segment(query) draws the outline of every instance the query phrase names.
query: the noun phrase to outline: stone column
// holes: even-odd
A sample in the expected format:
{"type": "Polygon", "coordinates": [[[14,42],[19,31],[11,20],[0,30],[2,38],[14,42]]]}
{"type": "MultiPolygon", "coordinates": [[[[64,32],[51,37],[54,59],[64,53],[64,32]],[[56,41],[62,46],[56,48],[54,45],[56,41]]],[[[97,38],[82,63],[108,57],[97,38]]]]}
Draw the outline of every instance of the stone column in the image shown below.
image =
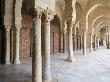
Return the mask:
{"type": "Polygon", "coordinates": [[[76,35],[75,33],[73,39],[74,37],[74,50],[77,50],[77,40],[76,35]]]}
{"type": "Polygon", "coordinates": [[[110,48],[110,28],[108,26],[108,44],[107,45],[109,50],[110,48]]]}
{"type": "Polygon", "coordinates": [[[75,60],[75,58],[73,56],[73,45],[72,32],[73,24],[74,23],[70,22],[68,24],[68,58],[65,60],[69,62],[74,62],[75,60]]]}
{"type": "Polygon", "coordinates": [[[98,50],[100,45],[99,44],[99,35],[97,38],[97,46],[98,50]]]}
{"type": "Polygon", "coordinates": [[[20,60],[20,51],[19,47],[20,43],[20,31],[21,27],[17,26],[16,27],[16,52],[14,60],[14,64],[20,64],[21,63],[20,60]]]}
{"type": "Polygon", "coordinates": [[[45,25],[44,30],[44,46],[43,50],[44,48],[43,53],[43,82],[49,82],[53,79],[51,78],[50,65],[50,21],[51,21],[53,17],[48,11],[48,10],[44,13],[46,13],[45,25]]]}
{"type": "Polygon", "coordinates": [[[63,51],[65,54],[66,50],[66,32],[64,32],[63,35],[63,51]]]}
{"type": "Polygon", "coordinates": [[[32,63],[32,82],[42,82],[42,62],[41,49],[41,17],[42,13],[41,10],[38,9],[37,11],[37,15],[34,19],[33,24],[34,24],[33,29],[33,50],[32,63]]]}
{"type": "Polygon", "coordinates": [[[86,55],[87,50],[86,45],[86,31],[84,31],[83,34],[83,55],[86,55]]]}
{"type": "Polygon", "coordinates": [[[9,26],[5,26],[6,32],[6,51],[5,64],[10,64],[11,63],[10,56],[10,31],[11,27],[9,26]]]}
{"type": "Polygon", "coordinates": [[[97,41],[96,40],[97,38],[95,34],[94,39],[94,49],[96,52],[97,41]]]}
{"type": "Polygon", "coordinates": [[[92,37],[93,37],[91,32],[90,37],[90,52],[94,51],[93,50],[93,44],[92,46],[93,41],[92,37]]]}
{"type": "Polygon", "coordinates": [[[82,34],[80,37],[80,50],[82,50],[82,34]]]}
{"type": "Polygon", "coordinates": [[[108,36],[108,40],[107,44],[108,50],[110,48],[109,45],[109,33],[108,36]]]}

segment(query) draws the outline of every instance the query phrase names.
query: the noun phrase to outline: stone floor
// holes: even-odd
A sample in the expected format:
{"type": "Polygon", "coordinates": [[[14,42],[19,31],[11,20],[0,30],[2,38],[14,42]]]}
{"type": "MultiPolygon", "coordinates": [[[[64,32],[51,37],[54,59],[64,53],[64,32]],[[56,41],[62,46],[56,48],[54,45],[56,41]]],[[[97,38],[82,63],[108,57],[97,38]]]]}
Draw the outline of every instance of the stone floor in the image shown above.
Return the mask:
{"type": "MultiPolygon", "coordinates": [[[[82,51],[78,51],[74,52],[74,57],[76,58],[76,62],[72,63],[64,61],[65,58],[66,60],[67,55],[65,54],[58,54],[51,56],[51,64],[52,76],[53,78],[57,78],[57,81],[54,82],[110,82],[110,51],[109,49],[105,49],[101,48],[100,50],[95,51],[91,53],[87,52],[89,53],[86,55],[81,55],[82,51]]],[[[25,62],[20,65],[0,65],[0,82],[31,82],[32,70],[32,66],[31,59],[27,62],[25,62]]]]}

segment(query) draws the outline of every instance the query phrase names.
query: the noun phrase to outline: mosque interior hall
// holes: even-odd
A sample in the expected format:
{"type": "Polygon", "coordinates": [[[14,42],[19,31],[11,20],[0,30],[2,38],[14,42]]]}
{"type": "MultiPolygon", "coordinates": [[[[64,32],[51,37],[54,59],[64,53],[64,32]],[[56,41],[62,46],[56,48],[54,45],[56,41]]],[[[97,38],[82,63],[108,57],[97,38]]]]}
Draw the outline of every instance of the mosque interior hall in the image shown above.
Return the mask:
{"type": "Polygon", "coordinates": [[[0,82],[110,82],[110,0],[0,0],[0,82]]]}

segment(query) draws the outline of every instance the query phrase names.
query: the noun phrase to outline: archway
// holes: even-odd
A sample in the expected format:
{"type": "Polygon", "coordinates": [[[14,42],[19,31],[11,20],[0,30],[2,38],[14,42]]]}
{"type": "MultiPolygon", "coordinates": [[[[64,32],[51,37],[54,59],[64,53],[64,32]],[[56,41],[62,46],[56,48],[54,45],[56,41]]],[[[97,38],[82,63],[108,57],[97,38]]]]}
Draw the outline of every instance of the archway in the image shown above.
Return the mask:
{"type": "Polygon", "coordinates": [[[60,32],[61,34],[60,29],[60,25],[61,27],[60,23],[61,24],[59,19],[57,15],[55,16],[54,17],[54,18],[51,22],[51,29],[50,27],[51,32],[50,30],[51,35],[50,38],[51,36],[50,40],[51,44],[50,42],[51,52],[52,53],[56,53],[60,52],[60,32]]]}
{"type": "Polygon", "coordinates": [[[107,33],[109,30],[108,28],[110,24],[109,25],[109,21],[103,21],[99,23],[96,28],[96,32],[99,31],[100,35],[100,44],[99,45],[103,46],[108,48],[109,47],[108,44],[109,46],[108,41],[109,41],[108,38],[109,37],[107,33]]]}
{"type": "Polygon", "coordinates": [[[30,0],[26,1],[28,0],[23,0],[22,5],[22,26],[21,31],[20,35],[21,33],[20,38],[20,56],[21,60],[27,59],[28,58],[32,56],[32,21],[33,13],[34,5],[34,0],[33,1],[31,0],[30,0]]]}

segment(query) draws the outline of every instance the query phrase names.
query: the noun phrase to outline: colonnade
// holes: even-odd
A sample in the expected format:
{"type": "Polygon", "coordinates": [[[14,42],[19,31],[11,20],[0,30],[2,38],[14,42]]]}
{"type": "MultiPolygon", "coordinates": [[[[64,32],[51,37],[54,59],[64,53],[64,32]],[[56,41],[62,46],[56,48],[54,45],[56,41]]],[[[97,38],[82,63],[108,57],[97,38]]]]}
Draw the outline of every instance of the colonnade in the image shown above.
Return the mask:
{"type": "MultiPolygon", "coordinates": [[[[50,82],[52,79],[51,75],[50,58],[50,23],[54,16],[47,8],[47,10],[43,10],[39,8],[36,8],[35,11],[35,16],[33,20],[33,46],[32,63],[32,82],[50,82]],[[42,32],[41,34],[42,25],[41,27],[42,21],[42,14],[46,15],[45,16],[44,35],[44,44],[42,47],[41,37],[42,39],[42,32]],[[43,51],[42,49],[43,46],[43,51]]],[[[10,26],[6,25],[5,28],[6,36],[5,34],[6,40],[6,52],[5,63],[8,64],[14,63],[15,64],[19,64],[21,63],[20,58],[20,31],[22,27],[21,25],[17,25],[17,21],[19,21],[19,17],[17,20],[17,18],[15,19],[16,21],[15,27],[16,31],[16,46],[15,50],[16,52],[13,59],[13,62],[11,62],[11,47],[10,49],[11,43],[11,36],[10,38],[12,26],[10,26]]],[[[66,47],[68,47],[68,54],[66,61],[70,62],[74,62],[75,60],[73,53],[73,39],[74,37],[74,43],[76,39],[76,35],[75,33],[73,37],[73,23],[72,21],[66,21],[67,26],[68,30],[68,46],[66,44],[66,31],[64,31],[63,36],[63,52],[66,52],[66,47]]],[[[83,45],[83,55],[86,55],[87,53],[87,30],[83,30],[83,35],[79,38],[81,38],[80,44],[82,48],[83,45]]],[[[98,47],[99,49],[99,37],[98,35],[94,35],[91,33],[90,36],[90,50],[92,53],[93,49],[93,36],[94,36],[94,49],[95,51],[98,47]]],[[[109,42],[110,34],[108,34],[108,44],[109,42]]],[[[20,4],[19,2],[17,7],[16,5],[16,8],[19,7],[19,4],[21,5],[21,2],[20,4]]],[[[18,11],[21,11],[21,8],[19,8],[20,10],[18,11]]],[[[15,13],[16,17],[18,16],[15,13]]],[[[76,50],[76,46],[74,45],[75,46],[75,50],[76,50]]],[[[20,12],[20,16],[21,18],[21,14],[20,12]]],[[[20,1],[22,2],[22,0],[20,1]]]]}

